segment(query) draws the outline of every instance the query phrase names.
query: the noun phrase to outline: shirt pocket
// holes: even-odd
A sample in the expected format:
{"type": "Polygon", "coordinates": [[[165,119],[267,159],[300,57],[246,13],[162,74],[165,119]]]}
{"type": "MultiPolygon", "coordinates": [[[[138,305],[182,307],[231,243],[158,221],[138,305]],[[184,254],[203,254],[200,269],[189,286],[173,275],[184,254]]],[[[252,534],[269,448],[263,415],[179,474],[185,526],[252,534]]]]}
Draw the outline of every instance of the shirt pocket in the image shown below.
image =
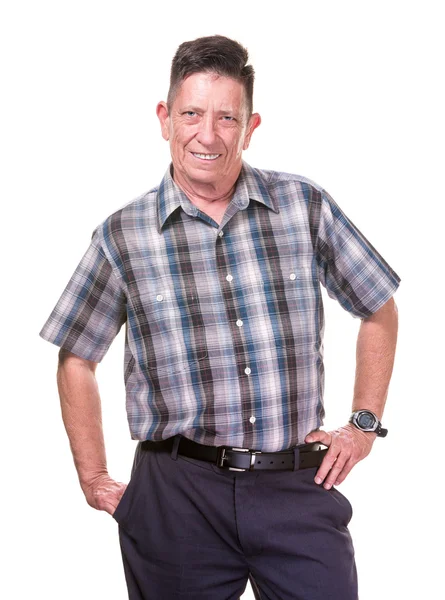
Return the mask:
{"type": "Polygon", "coordinates": [[[294,348],[295,355],[309,355],[317,354],[319,346],[319,341],[317,333],[318,312],[320,307],[319,285],[311,266],[310,261],[305,262],[289,262],[289,265],[283,265],[280,272],[282,280],[282,288],[285,300],[283,304],[283,310],[286,314],[281,317],[285,319],[284,330],[281,345],[294,348]]]}
{"type": "Polygon", "coordinates": [[[311,266],[306,264],[302,265],[297,264],[282,269],[282,275],[284,280],[286,292],[294,295],[290,297],[299,297],[304,298],[308,296],[313,290],[314,283],[311,266]]]}
{"type": "Polygon", "coordinates": [[[153,291],[143,292],[134,297],[131,302],[134,312],[134,317],[139,337],[136,341],[143,350],[144,364],[149,371],[162,375],[185,372],[198,368],[200,362],[208,356],[202,317],[198,300],[195,296],[184,299],[178,298],[171,288],[161,287],[153,291]]]}

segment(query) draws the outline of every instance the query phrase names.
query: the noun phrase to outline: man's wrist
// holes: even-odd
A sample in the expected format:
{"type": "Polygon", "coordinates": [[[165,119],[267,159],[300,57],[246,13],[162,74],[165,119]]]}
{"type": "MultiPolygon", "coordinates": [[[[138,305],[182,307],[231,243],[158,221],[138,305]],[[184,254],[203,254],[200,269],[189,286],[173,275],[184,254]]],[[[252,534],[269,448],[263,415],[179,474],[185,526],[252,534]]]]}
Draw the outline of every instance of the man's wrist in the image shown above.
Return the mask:
{"type": "Polygon", "coordinates": [[[377,415],[369,409],[361,409],[353,411],[350,417],[349,422],[353,424],[356,428],[365,433],[375,433],[377,437],[386,437],[388,430],[384,428],[377,415]]]}
{"type": "Polygon", "coordinates": [[[90,471],[78,474],[79,476],[79,480],[81,487],[84,491],[87,490],[98,481],[105,478],[109,478],[109,474],[106,468],[104,469],[99,469],[94,471],[90,471]]]}

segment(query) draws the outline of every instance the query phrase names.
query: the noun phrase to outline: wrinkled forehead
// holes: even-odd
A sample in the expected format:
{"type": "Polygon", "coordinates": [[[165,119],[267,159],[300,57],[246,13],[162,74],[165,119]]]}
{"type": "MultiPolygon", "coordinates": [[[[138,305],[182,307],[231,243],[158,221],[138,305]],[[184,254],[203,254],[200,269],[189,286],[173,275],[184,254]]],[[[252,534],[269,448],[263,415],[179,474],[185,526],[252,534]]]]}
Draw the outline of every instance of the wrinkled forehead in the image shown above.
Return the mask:
{"type": "Polygon", "coordinates": [[[247,101],[245,88],[242,82],[236,79],[211,71],[209,72],[199,72],[190,74],[178,83],[175,90],[171,90],[172,94],[169,94],[169,104],[171,107],[181,105],[203,105],[203,107],[211,103],[218,104],[220,108],[230,111],[244,112],[247,108],[247,101]]]}

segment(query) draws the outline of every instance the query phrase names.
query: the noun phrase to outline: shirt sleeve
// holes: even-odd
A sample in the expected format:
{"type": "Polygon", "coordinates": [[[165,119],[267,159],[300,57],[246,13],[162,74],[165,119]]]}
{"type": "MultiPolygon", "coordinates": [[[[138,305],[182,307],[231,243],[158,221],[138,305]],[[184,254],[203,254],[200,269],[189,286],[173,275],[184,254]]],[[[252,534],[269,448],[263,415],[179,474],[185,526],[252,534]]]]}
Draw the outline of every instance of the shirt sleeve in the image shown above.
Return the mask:
{"type": "Polygon", "coordinates": [[[319,279],[330,297],[337,300],[343,308],[358,318],[365,318],[374,313],[387,302],[398,288],[400,281],[399,277],[371,244],[346,216],[331,197],[324,190],[321,195],[321,202],[316,247],[317,258],[319,267],[319,279]]]}
{"type": "Polygon", "coordinates": [[[91,243],[60,298],[40,333],[42,338],[82,358],[96,362],[100,362],[126,319],[126,299],[122,286],[100,246],[97,235],[93,235],[91,243]]]}

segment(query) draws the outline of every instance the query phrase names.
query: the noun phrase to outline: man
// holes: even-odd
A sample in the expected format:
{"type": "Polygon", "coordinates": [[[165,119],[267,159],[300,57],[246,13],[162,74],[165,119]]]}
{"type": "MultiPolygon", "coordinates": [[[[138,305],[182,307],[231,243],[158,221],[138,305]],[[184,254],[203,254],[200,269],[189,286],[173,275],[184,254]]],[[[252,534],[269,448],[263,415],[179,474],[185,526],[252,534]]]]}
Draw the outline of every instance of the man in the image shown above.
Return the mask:
{"type": "Polygon", "coordinates": [[[95,230],[90,246],[40,335],[61,347],[58,378],[63,415],[81,485],[90,506],[111,513],[117,521],[130,599],[237,599],[243,593],[249,576],[258,599],[356,600],[357,588],[353,549],[347,526],[352,514],[349,501],[332,486],[342,482],[355,464],[369,453],[377,435],[384,436],[381,420],[393,364],[397,329],[397,312],[392,296],[401,280],[322,188],[300,176],[253,169],[241,159],[261,118],[252,112],[253,68],[247,65],[247,52],[237,43],[219,35],[181,44],[173,60],[168,101],[156,106],[163,137],[170,142],[172,163],[159,186],[113,214],[95,230]],[[331,433],[320,430],[323,417],[323,313],[319,282],[348,312],[362,320],[357,345],[357,367],[351,421],[331,433]],[[95,370],[124,321],[126,325],[125,372],[128,416],[132,438],[139,440],[129,487],[110,479],[107,470],[95,370]]]}

